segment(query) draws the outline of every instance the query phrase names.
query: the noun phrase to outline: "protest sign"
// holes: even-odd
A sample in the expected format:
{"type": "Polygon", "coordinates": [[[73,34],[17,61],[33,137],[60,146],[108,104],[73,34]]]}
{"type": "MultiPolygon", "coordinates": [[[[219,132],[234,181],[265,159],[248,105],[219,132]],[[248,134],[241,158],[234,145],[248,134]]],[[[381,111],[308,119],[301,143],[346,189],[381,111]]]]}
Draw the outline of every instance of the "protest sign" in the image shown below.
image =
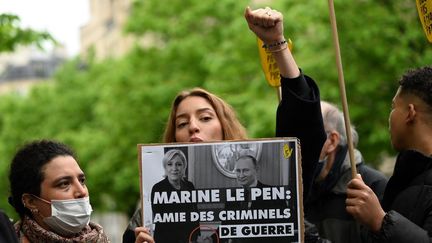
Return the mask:
{"type": "Polygon", "coordinates": [[[208,143],[160,144],[138,145],[141,183],[141,192],[144,226],[150,228],[157,242],[225,242],[229,239],[235,239],[235,242],[252,242],[262,240],[274,242],[302,242],[303,234],[303,222],[301,169],[299,159],[300,154],[298,140],[294,138],[279,138],[242,141],[229,141],[208,143]]]}
{"type": "Polygon", "coordinates": [[[432,0],[416,0],[416,3],[419,17],[423,27],[423,29],[429,42],[431,42],[432,44],[432,0]]]}

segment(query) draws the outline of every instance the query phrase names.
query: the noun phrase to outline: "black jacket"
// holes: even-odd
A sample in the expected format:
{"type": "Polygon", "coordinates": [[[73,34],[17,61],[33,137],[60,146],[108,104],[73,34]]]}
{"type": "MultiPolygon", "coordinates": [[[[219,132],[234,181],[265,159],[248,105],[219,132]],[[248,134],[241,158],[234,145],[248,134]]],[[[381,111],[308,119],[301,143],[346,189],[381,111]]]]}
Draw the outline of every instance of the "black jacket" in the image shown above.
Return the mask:
{"type": "MultiPolygon", "coordinates": [[[[346,210],[346,189],[348,182],[352,179],[351,166],[346,146],[341,146],[338,151],[332,168],[326,178],[322,182],[314,184],[309,202],[305,206],[306,217],[309,221],[317,226],[320,236],[330,240],[334,243],[344,243],[348,242],[352,243],[361,242],[361,229],[360,225],[346,210]]],[[[387,178],[381,173],[369,167],[364,163],[360,152],[356,149],[354,158],[356,162],[357,172],[362,175],[363,181],[374,191],[378,198],[382,199],[387,181],[387,178]]]]}
{"type": "MultiPolygon", "coordinates": [[[[190,222],[189,219],[187,223],[184,222],[180,223],[176,222],[172,223],[156,223],[155,225],[154,238],[156,242],[163,243],[176,243],[174,242],[182,243],[189,242],[189,236],[195,229],[199,231],[199,222],[190,222]]],[[[166,178],[159,182],[154,185],[151,192],[152,206],[153,215],[158,214],[169,213],[182,212],[189,216],[191,212],[197,212],[198,210],[196,204],[179,204],[175,203],[171,204],[153,204],[153,200],[155,192],[172,192],[177,190],[169,183],[168,178],[166,178]]],[[[181,191],[191,191],[195,189],[194,185],[190,182],[186,180],[181,180],[181,191]]],[[[199,235],[198,234],[192,234],[195,236],[199,235]]]]}
{"type": "Polygon", "coordinates": [[[412,243],[432,242],[432,157],[424,155],[416,151],[409,150],[400,153],[396,161],[394,172],[387,185],[382,203],[383,209],[387,212],[384,218],[381,230],[378,233],[366,232],[366,237],[364,237],[363,242],[367,242],[386,243],[386,242],[399,243],[407,242],[412,243]]]}
{"type": "Polygon", "coordinates": [[[0,243],[18,243],[18,239],[16,233],[10,220],[9,221],[9,217],[2,211],[0,211],[0,243]]]}
{"type": "Polygon", "coordinates": [[[291,79],[281,78],[282,96],[282,100],[279,105],[277,112],[276,129],[276,137],[295,137],[300,140],[301,150],[303,188],[304,201],[308,200],[309,195],[314,177],[315,169],[319,160],[320,153],[326,139],[326,134],[324,128],[321,109],[319,90],[314,81],[310,78],[302,74],[297,78],[291,79]]]}

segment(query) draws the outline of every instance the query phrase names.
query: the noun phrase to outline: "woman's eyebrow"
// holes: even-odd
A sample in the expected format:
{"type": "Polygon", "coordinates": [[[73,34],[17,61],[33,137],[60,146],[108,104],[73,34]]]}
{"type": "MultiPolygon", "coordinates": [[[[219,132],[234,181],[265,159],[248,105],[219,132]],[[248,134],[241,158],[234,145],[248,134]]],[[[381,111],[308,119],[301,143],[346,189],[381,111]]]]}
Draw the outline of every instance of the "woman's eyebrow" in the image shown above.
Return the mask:
{"type": "MultiPolygon", "coordinates": [[[[215,113],[213,112],[215,111],[211,108],[207,107],[203,108],[201,108],[196,110],[196,113],[209,112],[215,113]]],[[[176,115],[176,119],[190,116],[186,113],[181,113],[176,115]]]]}

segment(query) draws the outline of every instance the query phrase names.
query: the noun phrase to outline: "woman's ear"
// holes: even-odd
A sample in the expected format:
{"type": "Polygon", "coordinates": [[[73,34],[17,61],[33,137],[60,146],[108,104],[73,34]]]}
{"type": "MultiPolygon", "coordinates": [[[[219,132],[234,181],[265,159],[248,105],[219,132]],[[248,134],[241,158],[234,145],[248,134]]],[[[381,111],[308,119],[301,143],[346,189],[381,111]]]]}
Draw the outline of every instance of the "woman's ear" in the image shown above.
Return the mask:
{"type": "Polygon", "coordinates": [[[31,211],[38,208],[37,207],[35,204],[35,199],[31,194],[25,193],[22,196],[22,202],[25,208],[29,209],[31,211]]]}

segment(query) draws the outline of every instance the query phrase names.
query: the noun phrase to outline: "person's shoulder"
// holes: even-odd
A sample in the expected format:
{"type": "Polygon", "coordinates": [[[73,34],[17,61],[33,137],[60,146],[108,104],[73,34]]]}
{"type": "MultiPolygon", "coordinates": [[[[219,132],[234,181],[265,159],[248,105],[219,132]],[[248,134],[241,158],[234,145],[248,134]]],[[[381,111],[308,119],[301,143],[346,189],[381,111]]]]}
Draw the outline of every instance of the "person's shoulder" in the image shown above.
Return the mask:
{"type": "Polygon", "coordinates": [[[153,185],[153,188],[156,188],[169,184],[169,182],[167,178],[166,178],[162,179],[162,180],[158,182],[153,185]]]}
{"type": "Polygon", "coordinates": [[[256,187],[258,188],[271,187],[270,185],[263,183],[262,182],[258,180],[257,183],[256,187]]]}
{"type": "Polygon", "coordinates": [[[388,180],[388,178],[381,172],[363,163],[358,167],[359,172],[361,175],[366,185],[371,186],[372,184],[376,184],[378,183],[382,184],[386,184],[388,180]]]}
{"type": "Polygon", "coordinates": [[[190,181],[186,179],[183,180],[185,184],[189,187],[194,187],[194,184],[190,181]]]}

